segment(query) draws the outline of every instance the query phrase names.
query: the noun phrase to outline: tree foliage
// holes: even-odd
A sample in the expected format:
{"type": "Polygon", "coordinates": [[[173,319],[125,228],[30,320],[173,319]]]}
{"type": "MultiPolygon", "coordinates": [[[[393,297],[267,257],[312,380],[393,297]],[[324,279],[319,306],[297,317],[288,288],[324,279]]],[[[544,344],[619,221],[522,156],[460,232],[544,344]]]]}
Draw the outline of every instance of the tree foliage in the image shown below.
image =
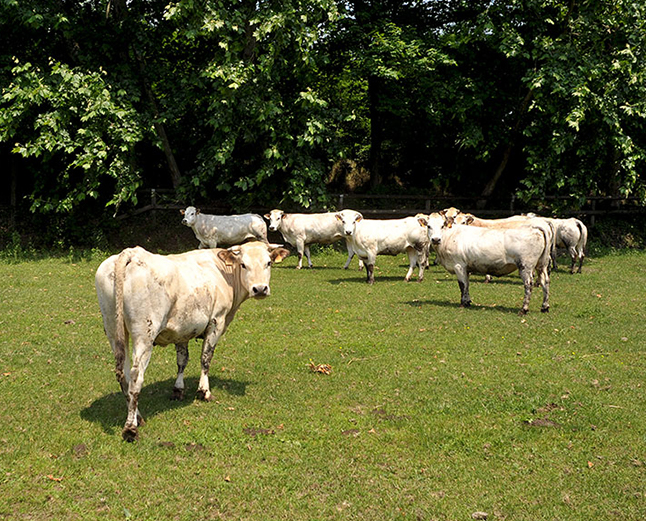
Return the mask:
{"type": "Polygon", "coordinates": [[[464,195],[516,194],[526,199],[560,195],[583,201],[589,195],[646,196],[643,177],[646,153],[645,7],[631,0],[600,2],[584,0],[450,0],[445,2],[386,0],[217,0],[144,0],[135,3],[124,0],[0,0],[0,156],[13,167],[18,192],[29,200],[32,211],[75,212],[94,200],[102,207],[135,202],[139,187],[173,187],[184,200],[227,198],[235,206],[292,204],[303,207],[322,206],[334,185],[326,185],[333,164],[344,157],[370,172],[364,190],[419,190],[464,195]]]}

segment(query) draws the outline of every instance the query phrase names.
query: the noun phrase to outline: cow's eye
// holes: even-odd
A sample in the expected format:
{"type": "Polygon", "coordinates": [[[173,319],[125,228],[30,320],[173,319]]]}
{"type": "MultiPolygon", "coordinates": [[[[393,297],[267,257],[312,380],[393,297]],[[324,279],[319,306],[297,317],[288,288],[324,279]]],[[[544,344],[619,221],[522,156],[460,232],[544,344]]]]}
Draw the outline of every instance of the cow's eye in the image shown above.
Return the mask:
{"type": "Polygon", "coordinates": [[[245,264],[243,263],[241,263],[241,268],[246,270],[247,268],[245,264]]]}
{"type": "Polygon", "coordinates": [[[267,267],[271,267],[272,263],[270,260],[267,264],[267,267]]]}

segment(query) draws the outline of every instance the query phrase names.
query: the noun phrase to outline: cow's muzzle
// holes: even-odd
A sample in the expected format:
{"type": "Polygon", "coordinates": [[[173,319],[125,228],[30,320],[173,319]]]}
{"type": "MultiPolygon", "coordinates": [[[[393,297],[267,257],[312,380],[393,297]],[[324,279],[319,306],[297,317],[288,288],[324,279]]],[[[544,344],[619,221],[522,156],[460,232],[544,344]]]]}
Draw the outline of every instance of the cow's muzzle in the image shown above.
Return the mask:
{"type": "Polygon", "coordinates": [[[257,285],[252,287],[252,296],[256,298],[263,298],[270,295],[270,289],[268,285],[257,285]]]}
{"type": "Polygon", "coordinates": [[[437,237],[433,237],[435,238],[431,238],[431,240],[432,244],[437,245],[439,245],[441,241],[441,238],[437,237]]]}

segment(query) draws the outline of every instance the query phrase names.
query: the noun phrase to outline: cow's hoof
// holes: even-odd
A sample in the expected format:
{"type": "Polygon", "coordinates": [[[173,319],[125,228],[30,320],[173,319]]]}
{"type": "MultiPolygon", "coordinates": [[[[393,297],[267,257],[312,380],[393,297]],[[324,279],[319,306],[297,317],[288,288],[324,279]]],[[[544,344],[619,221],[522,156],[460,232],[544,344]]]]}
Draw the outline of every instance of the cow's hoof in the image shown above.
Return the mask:
{"type": "Polygon", "coordinates": [[[198,389],[198,390],[196,394],[197,399],[204,401],[209,402],[214,400],[214,398],[210,391],[198,389]]]}
{"type": "Polygon", "coordinates": [[[132,442],[137,441],[139,437],[138,433],[138,429],[137,426],[125,426],[122,432],[122,438],[127,442],[132,442]]]}
{"type": "Polygon", "coordinates": [[[541,312],[544,313],[548,313],[549,311],[549,307],[544,307],[546,308],[541,308],[541,312]]]}
{"type": "Polygon", "coordinates": [[[464,302],[460,304],[460,307],[463,308],[470,308],[471,306],[471,302],[468,302],[464,303],[464,302]]]}
{"type": "Polygon", "coordinates": [[[519,311],[519,315],[522,316],[527,315],[528,313],[528,309],[522,309],[519,311]]]}
{"type": "Polygon", "coordinates": [[[296,266],[296,269],[300,269],[298,270],[302,269],[302,266],[296,266]]]}
{"type": "Polygon", "coordinates": [[[173,393],[171,397],[171,400],[176,401],[182,401],[184,398],[184,389],[179,389],[181,388],[174,387],[173,389],[173,393]]]}

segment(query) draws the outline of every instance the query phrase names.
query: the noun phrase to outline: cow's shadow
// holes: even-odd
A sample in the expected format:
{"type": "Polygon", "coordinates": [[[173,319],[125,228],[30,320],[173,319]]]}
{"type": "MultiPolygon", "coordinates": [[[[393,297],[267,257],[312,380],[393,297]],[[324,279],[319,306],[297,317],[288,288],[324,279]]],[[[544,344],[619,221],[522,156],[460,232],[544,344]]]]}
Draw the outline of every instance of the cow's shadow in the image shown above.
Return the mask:
{"type": "MultiPolygon", "coordinates": [[[[139,409],[145,420],[167,411],[185,407],[191,405],[194,401],[199,381],[198,377],[186,377],[185,382],[186,393],[184,400],[172,400],[172,393],[175,382],[174,378],[156,382],[144,386],[140,394],[139,403],[139,409]]],[[[112,435],[121,430],[126,419],[127,409],[125,397],[121,392],[115,392],[97,399],[80,412],[81,419],[100,424],[106,433],[112,435]]],[[[224,393],[235,396],[245,396],[247,387],[251,382],[221,378],[210,376],[210,383],[211,389],[216,400],[218,395],[224,393]]],[[[116,381],[114,386],[118,388],[116,381]]]]}
{"type": "Polygon", "coordinates": [[[495,312],[508,313],[514,313],[518,314],[520,307],[512,307],[500,305],[488,305],[473,303],[468,307],[464,308],[460,306],[459,301],[454,301],[431,299],[422,299],[424,300],[407,301],[402,303],[412,307],[435,306],[455,309],[459,310],[463,309],[467,311],[478,311],[484,309],[490,310],[495,312]]]}

